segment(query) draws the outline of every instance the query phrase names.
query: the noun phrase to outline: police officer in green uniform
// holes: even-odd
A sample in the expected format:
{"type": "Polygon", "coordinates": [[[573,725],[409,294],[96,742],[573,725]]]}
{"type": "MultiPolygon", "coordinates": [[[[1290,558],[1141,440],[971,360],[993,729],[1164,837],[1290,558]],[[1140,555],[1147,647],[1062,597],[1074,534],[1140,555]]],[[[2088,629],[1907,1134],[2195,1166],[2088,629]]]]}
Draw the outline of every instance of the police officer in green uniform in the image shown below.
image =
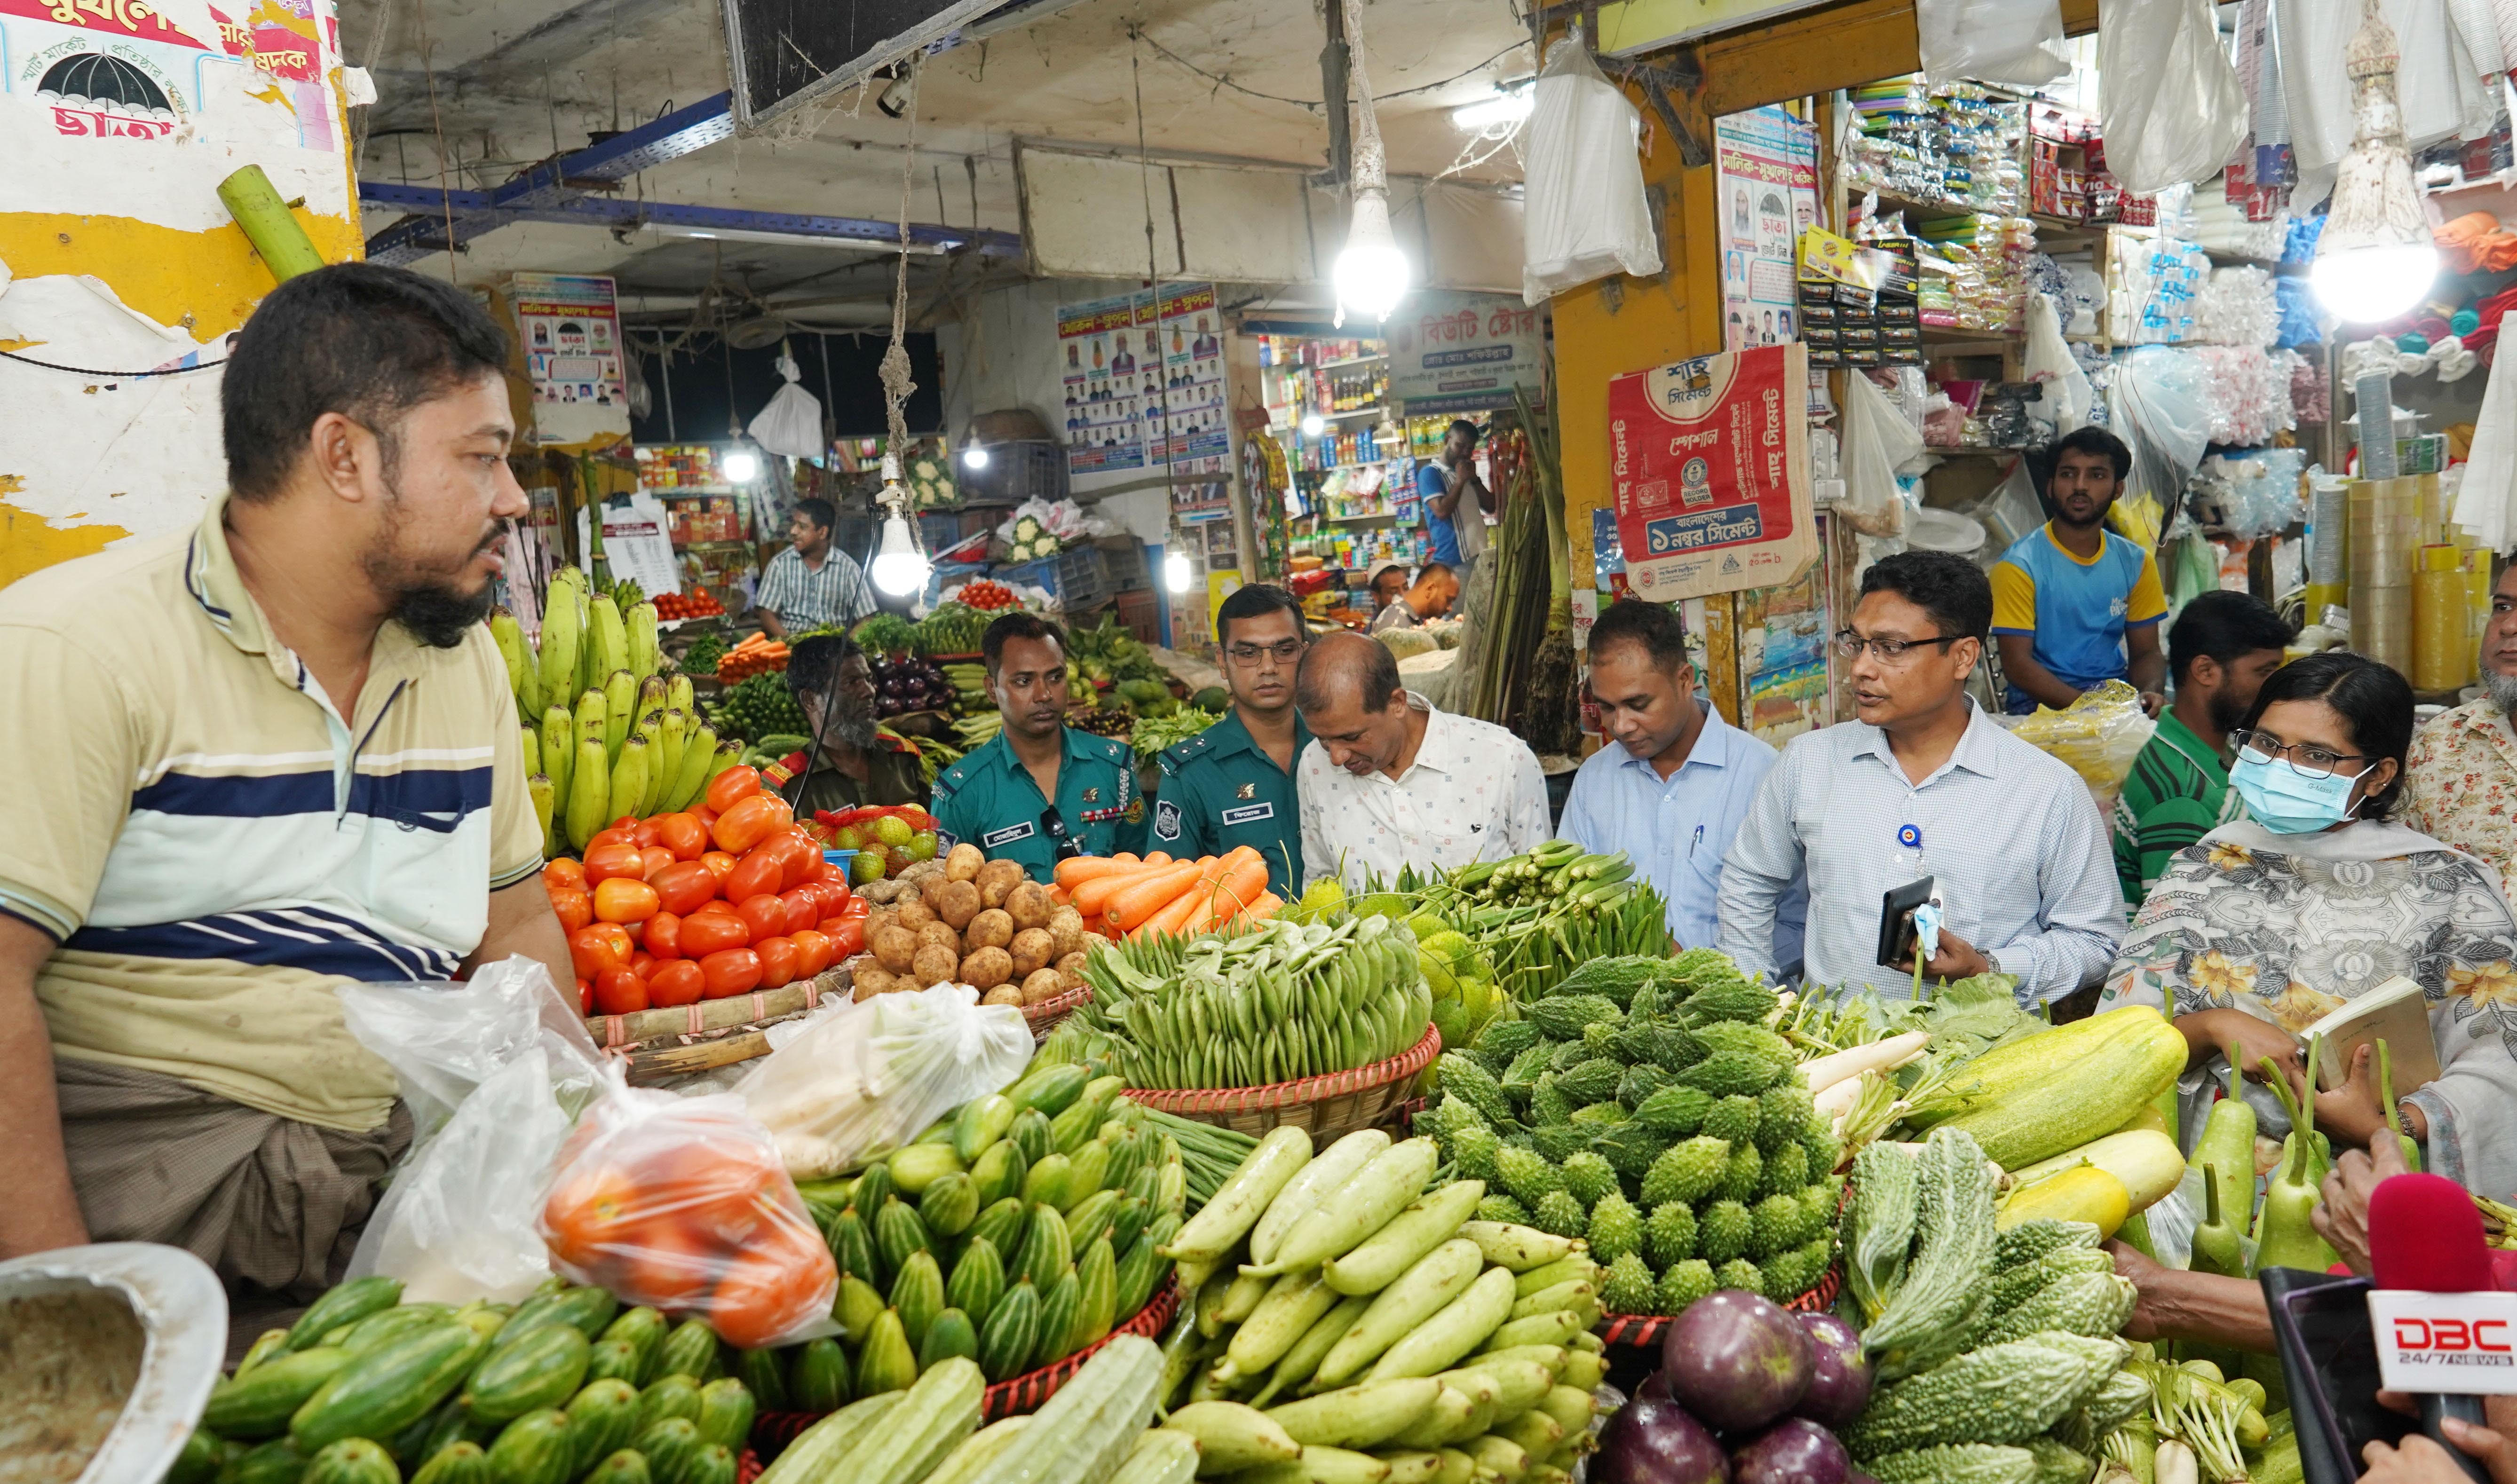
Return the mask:
{"type": "Polygon", "coordinates": [[[1234,711],[1202,733],[1166,750],[1160,757],[1162,780],[1154,808],[1151,848],[1181,858],[1223,854],[1246,843],[1268,861],[1270,890],[1288,902],[1300,898],[1301,854],[1295,776],[1296,760],[1312,739],[1294,703],[1294,674],[1309,636],[1298,602],[1281,587],[1253,583],[1235,590],[1218,608],[1216,621],[1234,711]]]}
{"type": "Polygon", "coordinates": [[[1127,744],[1064,726],[1069,698],[1064,633],[1055,625],[1019,611],[994,620],[981,644],[990,685],[1004,722],[1001,734],[939,775],[933,790],[940,844],[975,843],[992,859],[1015,860],[1038,882],[1048,883],[1056,861],[1078,855],[1106,856],[1142,847],[1146,815],[1127,744]]]}

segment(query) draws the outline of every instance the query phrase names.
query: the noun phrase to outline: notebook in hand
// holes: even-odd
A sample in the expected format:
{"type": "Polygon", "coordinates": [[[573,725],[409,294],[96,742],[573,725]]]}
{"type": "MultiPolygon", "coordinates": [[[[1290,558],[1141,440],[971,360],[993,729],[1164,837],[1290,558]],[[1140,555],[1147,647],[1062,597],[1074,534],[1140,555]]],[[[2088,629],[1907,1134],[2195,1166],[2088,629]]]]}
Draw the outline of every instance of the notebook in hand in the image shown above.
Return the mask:
{"type": "Polygon", "coordinates": [[[2392,1089],[2398,1097],[2437,1079],[2440,1069],[2428,1015],[2428,1003],[2420,984],[2399,974],[2325,1015],[2308,1028],[2301,1039],[2308,1041],[2320,1034],[2327,1039],[2318,1069],[2320,1090],[2332,1090],[2347,1081],[2355,1050],[2382,1039],[2387,1042],[2392,1089]]]}

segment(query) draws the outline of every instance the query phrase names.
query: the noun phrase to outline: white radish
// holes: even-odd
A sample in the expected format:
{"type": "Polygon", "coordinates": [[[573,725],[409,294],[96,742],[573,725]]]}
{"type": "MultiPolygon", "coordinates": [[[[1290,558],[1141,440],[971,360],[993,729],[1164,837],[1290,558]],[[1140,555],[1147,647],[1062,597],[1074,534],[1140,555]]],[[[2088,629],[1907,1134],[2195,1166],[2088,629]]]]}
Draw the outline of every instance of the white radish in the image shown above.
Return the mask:
{"type": "Polygon", "coordinates": [[[1917,1030],[1803,1062],[1800,1069],[1813,1093],[1821,1092],[1867,1070],[1891,1071],[1921,1055],[1931,1039],[1928,1033],[1917,1030]]]}
{"type": "Polygon", "coordinates": [[[2196,1454],[2185,1444],[2172,1438],[2160,1442],[2154,1455],[2154,1484],[2198,1484],[2198,1463],[2196,1454]]]}

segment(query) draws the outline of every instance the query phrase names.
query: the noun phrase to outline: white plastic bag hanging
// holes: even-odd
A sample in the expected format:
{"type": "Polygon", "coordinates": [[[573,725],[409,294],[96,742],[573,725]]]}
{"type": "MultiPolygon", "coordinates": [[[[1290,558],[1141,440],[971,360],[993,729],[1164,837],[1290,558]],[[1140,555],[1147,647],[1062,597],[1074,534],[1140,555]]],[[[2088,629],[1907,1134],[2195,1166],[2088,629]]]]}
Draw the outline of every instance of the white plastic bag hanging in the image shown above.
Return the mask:
{"type": "Polygon", "coordinates": [[[818,401],[800,385],[800,368],[790,356],[782,352],[777,365],[786,383],[747,427],[752,439],[767,451],[791,457],[817,457],[825,451],[822,409],[818,401]]]}
{"type": "Polygon", "coordinates": [[[2063,53],[2065,33],[2057,0],[1918,0],[1916,11],[1920,60],[1927,81],[1935,86],[1963,79],[2034,88],[2063,76],[2070,66],[2063,53]]]}
{"type": "Polygon", "coordinates": [[[1554,294],[1616,273],[1646,276],[1661,272],[1662,260],[1639,163],[1642,117],[1631,102],[1600,73],[1577,31],[1552,48],[1534,87],[1533,110],[1524,134],[1524,301],[1534,306],[1554,294]]]}
{"type": "Polygon", "coordinates": [[[2453,510],[2453,520],[2488,549],[2504,552],[2517,544],[2517,356],[2501,355],[2496,359],[2487,382],[2468,459],[2453,510]]]}
{"type": "Polygon", "coordinates": [[[576,1109],[585,1106],[600,1077],[600,1052],[540,963],[518,955],[489,966],[461,984],[347,984],[338,990],[348,1027],[361,1042],[395,1067],[418,1135],[362,1235],[347,1276],[381,1274],[403,1279],[406,1299],[459,1302],[480,1296],[502,1302],[521,1299],[549,1274],[547,1249],[535,1226],[551,1166],[576,1109]]]}
{"type": "Polygon", "coordinates": [[[2174,185],[2197,181],[2223,169],[2245,138],[2250,114],[2244,92],[2221,41],[2209,0],[2109,0],[2100,13],[2100,73],[2107,81],[2102,103],[2102,128],[2108,166],[2127,194],[2151,194],[2174,185]]]}
{"type": "Polygon", "coordinates": [[[753,1117],[768,1129],[789,1173],[799,1180],[838,1175],[908,1142],[950,1108],[1014,1081],[1033,1053],[1032,1035],[1018,1007],[979,1004],[974,987],[946,983],[912,993],[879,996],[859,1003],[837,1003],[815,1013],[803,1031],[763,1060],[738,1089],[753,1117]]]}
{"type": "Polygon", "coordinates": [[[2027,309],[2028,337],[2025,360],[2027,379],[2042,385],[2042,411],[2052,419],[2057,439],[2086,424],[2093,395],[2089,378],[2072,356],[2061,328],[2053,300],[2046,295],[2032,295],[2027,309]]]}
{"type": "Polygon", "coordinates": [[[1920,434],[1869,377],[1856,371],[1846,376],[1845,424],[1842,457],[1845,495],[1837,506],[1863,534],[1884,537],[1900,537],[1905,530],[1904,505],[1896,469],[1924,451],[1920,434]]]}

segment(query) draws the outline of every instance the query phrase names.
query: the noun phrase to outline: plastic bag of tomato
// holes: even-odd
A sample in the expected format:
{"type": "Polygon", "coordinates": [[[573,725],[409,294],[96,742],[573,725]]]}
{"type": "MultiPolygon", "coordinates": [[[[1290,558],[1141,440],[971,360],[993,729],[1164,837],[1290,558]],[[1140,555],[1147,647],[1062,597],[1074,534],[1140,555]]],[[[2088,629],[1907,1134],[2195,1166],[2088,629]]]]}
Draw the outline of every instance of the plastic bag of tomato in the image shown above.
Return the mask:
{"type": "Polygon", "coordinates": [[[785,800],[761,788],[757,770],[738,765],[716,776],[701,802],[689,810],[639,821],[624,818],[592,838],[582,861],[563,857],[546,865],[542,878],[570,944],[584,1014],[622,1014],[778,988],[815,975],[862,950],[868,904],[854,897],[842,871],[825,859],[819,842],[793,821],[785,800]]]}

